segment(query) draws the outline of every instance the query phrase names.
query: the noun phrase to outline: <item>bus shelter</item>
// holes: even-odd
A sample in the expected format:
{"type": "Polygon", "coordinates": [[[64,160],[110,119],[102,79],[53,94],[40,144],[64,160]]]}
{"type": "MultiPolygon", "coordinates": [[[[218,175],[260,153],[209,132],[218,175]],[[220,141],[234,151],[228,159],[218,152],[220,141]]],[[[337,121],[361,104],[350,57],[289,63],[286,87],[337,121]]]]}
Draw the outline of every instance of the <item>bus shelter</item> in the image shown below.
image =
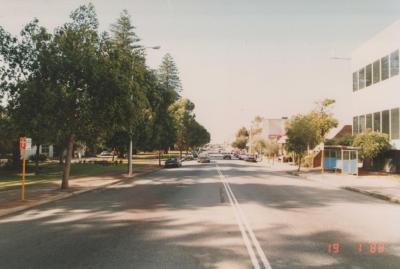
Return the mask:
{"type": "Polygon", "coordinates": [[[323,162],[324,166],[324,170],[339,171],[343,174],[347,174],[358,175],[358,154],[359,148],[355,147],[335,145],[330,145],[328,146],[324,146],[324,160],[323,162]]]}

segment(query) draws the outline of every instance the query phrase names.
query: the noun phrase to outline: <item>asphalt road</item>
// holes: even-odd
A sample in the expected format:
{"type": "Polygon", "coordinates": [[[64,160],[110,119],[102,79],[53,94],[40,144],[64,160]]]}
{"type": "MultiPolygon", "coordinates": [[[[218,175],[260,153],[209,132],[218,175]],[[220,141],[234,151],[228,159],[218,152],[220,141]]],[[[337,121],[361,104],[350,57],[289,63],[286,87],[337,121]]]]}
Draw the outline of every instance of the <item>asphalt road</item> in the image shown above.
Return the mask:
{"type": "Polygon", "coordinates": [[[0,268],[169,268],[173,269],[210,268],[274,268],[296,269],[301,268],[375,268],[383,269],[400,268],[400,206],[358,194],[302,179],[255,164],[238,161],[219,161],[210,164],[184,163],[183,168],[163,170],[134,181],[110,187],[105,190],[86,194],[59,201],[11,216],[0,219],[0,268]]]}

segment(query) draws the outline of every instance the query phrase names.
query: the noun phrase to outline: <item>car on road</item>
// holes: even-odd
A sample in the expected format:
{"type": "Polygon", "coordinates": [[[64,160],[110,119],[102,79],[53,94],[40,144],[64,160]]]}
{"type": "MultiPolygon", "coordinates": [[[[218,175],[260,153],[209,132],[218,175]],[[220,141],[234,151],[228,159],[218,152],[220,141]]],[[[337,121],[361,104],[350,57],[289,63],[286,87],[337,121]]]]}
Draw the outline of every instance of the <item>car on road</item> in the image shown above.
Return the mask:
{"type": "Polygon", "coordinates": [[[166,160],[165,163],[164,167],[167,168],[178,168],[182,166],[182,163],[180,159],[178,158],[170,158],[166,160]]]}
{"type": "Polygon", "coordinates": [[[238,160],[246,160],[247,156],[247,154],[239,154],[238,158],[240,159],[238,160]]]}
{"type": "Polygon", "coordinates": [[[250,162],[257,162],[257,159],[255,155],[251,154],[250,154],[246,156],[245,161],[250,162]]]}
{"type": "Polygon", "coordinates": [[[194,160],[194,158],[193,154],[187,154],[184,158],[185,161],[194,160]]]}
{"type": "Polygon", "coordinates": [[[224,154],[223,157],[224,160],[231,160],[232,158],[231,154],[224,154]]]}
{"type": "Polygon", "coordinates": [[[200,155],[198,158],[198,162],[201,163],[210,163],[211,161],[209,156],[207,155],[200,155]]]}

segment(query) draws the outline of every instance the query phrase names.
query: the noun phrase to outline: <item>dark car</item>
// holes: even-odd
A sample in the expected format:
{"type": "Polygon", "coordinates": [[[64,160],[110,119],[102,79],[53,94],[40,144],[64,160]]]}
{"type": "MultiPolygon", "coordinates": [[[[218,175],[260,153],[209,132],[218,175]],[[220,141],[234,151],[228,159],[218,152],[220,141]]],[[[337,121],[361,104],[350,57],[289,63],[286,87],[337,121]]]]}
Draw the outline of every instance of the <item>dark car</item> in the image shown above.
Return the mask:
{"type": "Polygon", "coordinates": [[[170,168],[174,167],[177,168],[182,166],[182,163],[180,159],[178,158],[170,158],[166,160],[165,163],[164,167],[166,168],[170,168]]]}
{"type": "Polygon", "coordinates": [[[231,160],[232,158],[230,154],[224,154],[223,157],[224,160],[231,160]]]}

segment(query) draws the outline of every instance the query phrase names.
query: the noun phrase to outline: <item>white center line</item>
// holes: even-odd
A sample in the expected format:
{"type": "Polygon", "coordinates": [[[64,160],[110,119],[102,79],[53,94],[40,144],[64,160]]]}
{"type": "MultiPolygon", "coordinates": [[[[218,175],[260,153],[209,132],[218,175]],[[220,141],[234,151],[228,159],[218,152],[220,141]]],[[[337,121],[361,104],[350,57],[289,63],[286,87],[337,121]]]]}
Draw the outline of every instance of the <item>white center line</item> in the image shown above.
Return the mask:
{"type": "Polygon", "coordinates": [[[238,225],[240,229],[243,239],[251,260],[254,268],[256,269],[260,269],[260,263],[266,269],[272,269],[266,257],[264,252],[260,246],[259,242],[256,237],[247,220],[229,184],[226,180],[224,176],[217,163],[216,164],[217,171],[222,182],[229,199],[231,205],[234,211],[238,225]],[[254,252],[253,245],[256,250],[259,257],[260,257],[261,261],[259,262],[254,252]],[[251,236],[249,241],[248,233],[251,236]]]}

